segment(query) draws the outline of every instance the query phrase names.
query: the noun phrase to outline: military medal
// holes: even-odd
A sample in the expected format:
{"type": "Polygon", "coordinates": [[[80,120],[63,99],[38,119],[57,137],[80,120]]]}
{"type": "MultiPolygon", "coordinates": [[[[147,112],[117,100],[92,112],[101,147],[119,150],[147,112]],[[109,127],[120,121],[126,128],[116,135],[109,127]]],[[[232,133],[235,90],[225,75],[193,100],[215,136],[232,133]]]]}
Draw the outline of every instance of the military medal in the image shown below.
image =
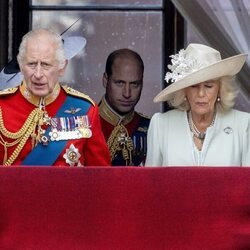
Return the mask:
{"type": "Polygon", "coordinates": [[[90,138],[92,135],[92,131],[88,128],[82,127],[84,128],[79,128],[79,131],[83,138],[90,138]]]}
{"type": "Polygon", "coordinates": [[[56,129],[52,129],[52,130],[53,131],[49,132],[50,140],[53,141],[58,141],[59,139],[59,135],[57,130],[56,129]]]}
{"type": "Polygon", "coordinates": [[[43,146],[47,146],[49,142],[49,137],[45,136],[47,135],[42,135],[40,139],[40,144],[41,142],[43,146]]]}
{"type": "Polygon", "coordinates": [[[90,128],[89,120],[88,116],[79,116],[77,121],[78,127],[78,129],[81,134],[83,138],[90,138],[92,136],[92,132],[90,128]]]}
{"type": "Polygon", "coordinates": [[[72,143],[68,149],[66,149],[66,153],[63,156],[64,160],[65,158],[66,163],[70,165],[71,166],[82,166],[79,160],[81,156],[81,154],[80,154],[78,149],[77,149],[72,143]]]}
{"type": "Polygon", "coordinates": [[[68,140],[72,139],[89,138],[92,136],[92,132],[90,128],[91,127],[90,125],[88,116],[84,116],[77,116],[63,117],[59,117],[51,118],[51,130],[49,133],[50,139],[51,141],[68,140]]]}

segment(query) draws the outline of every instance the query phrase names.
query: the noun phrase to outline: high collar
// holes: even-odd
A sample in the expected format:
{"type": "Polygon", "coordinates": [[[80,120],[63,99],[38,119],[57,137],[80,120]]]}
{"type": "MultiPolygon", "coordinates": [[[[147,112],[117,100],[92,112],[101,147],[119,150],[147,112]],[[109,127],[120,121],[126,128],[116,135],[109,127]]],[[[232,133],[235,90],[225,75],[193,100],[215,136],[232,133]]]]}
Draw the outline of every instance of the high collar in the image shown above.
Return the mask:
{"type": "Polygon", "coordinates": [[[133,118],[135,114],[134,110],[123,116],[120,115],[110,107],[105,98],[106,97],[103,97],[99,106],[99,112],[101,117],[108,122],[115,126],[121,123],[124,125],[128,124],[133,118]]]}
{"type": "Polygon", "coordinates": [[[34,105],[38,107],[41,103],[41,102],[47,105],[53,102],[58,96],[60,91],[60,87],[59,83],[56,84],[54,89],[52,93],[51,93],[47,96],[43,98],[44,97],[39,97],[34,95],[29,91],[25,82],[26,81],[23,81],[20,87],[20,89],[21,93],[26,100],[34,105]]]}

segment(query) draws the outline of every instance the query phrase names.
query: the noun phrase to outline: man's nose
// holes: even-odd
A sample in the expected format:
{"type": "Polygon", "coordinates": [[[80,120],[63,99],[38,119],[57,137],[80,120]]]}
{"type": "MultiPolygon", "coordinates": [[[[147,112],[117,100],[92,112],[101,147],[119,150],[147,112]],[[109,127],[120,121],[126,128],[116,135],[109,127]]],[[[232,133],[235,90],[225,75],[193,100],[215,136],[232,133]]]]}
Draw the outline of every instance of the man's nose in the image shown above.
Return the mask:
{"type": "Polygon", "coordinates": [[[127,98],[129,98],[131,95],[131,90],[129,82],[128,84],[127,82],[124,86],[123,91],[123,95],[127,98]]]}
{"type": "Polygon", "coordinates": [[[42,68],[40,64],[36,64],[38,65],[36,66],[34,74],[36,78],[41,78],[43,76],[43,72],[42,68]]]}

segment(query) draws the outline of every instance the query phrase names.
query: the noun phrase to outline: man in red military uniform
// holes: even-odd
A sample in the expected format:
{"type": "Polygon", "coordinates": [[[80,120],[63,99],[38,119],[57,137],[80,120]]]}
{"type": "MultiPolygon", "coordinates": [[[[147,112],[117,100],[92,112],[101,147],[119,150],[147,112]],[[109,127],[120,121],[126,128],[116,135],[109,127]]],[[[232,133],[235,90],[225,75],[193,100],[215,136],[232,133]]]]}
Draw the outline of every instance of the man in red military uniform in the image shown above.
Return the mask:
{"type": "Polygon", "coordinates": [[[112,166],[144,166],[147,147],[147,132],[150,119],[142,115],[135,111],[135,107],[140,98],[143,85],[143,80],[144,64],[139,54],[132,50],[128,49],[120,49],[111,53],[107,58],[106,67],[103,77],[103,84],[106,90],[105,96],[104,96],[99,104],[99,110],[103,132],[109,148],[112,162],[112,166]]]}
{"type": "Polygon", "coordinates": [[[21,70],[24,76],[24,80],[19,87],[0,91],[0,163],[7,166],[14,165],[43,165],[66,166],[105,166],[110,165],[110,159],[107,146],[101,129],[98,111],[98,106],[87,96],[66,86],[59,85],[59,77],[63,76],[67,64],[60,35],[44,29],[39,29],[28,32],[23,38],[17,59],[21,70]]]}

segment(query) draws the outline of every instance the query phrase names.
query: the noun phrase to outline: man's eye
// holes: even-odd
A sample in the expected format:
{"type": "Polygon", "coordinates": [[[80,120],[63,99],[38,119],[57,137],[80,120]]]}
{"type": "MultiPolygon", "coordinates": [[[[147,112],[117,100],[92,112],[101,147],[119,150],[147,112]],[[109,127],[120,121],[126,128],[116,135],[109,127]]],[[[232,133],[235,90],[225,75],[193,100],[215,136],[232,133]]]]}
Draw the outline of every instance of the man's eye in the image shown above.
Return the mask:
{"type": "Polygon", "coordinates": [[[121,81],[116,81],[115,84],[119,86],[123,85],[123,82],[121,81]]]}
{"type": "Polygon", "coordinates": [[[142,83],[139,82],[132,82],[131,85],[135,87],[141,86],[139,85],[142,83]]]}
{"type": "Polygon", "coordinates": [[[36,63],[32,62],[28,63],[27,65],[31,67],[35,67],[36,65],[36,63]]]}
{"type": "Polygon", "coordinates": [[[47,69],[48,69],[52,66],[51,65],[47,63],[43,63],[41,64],[42,68],[47,69]]]}

